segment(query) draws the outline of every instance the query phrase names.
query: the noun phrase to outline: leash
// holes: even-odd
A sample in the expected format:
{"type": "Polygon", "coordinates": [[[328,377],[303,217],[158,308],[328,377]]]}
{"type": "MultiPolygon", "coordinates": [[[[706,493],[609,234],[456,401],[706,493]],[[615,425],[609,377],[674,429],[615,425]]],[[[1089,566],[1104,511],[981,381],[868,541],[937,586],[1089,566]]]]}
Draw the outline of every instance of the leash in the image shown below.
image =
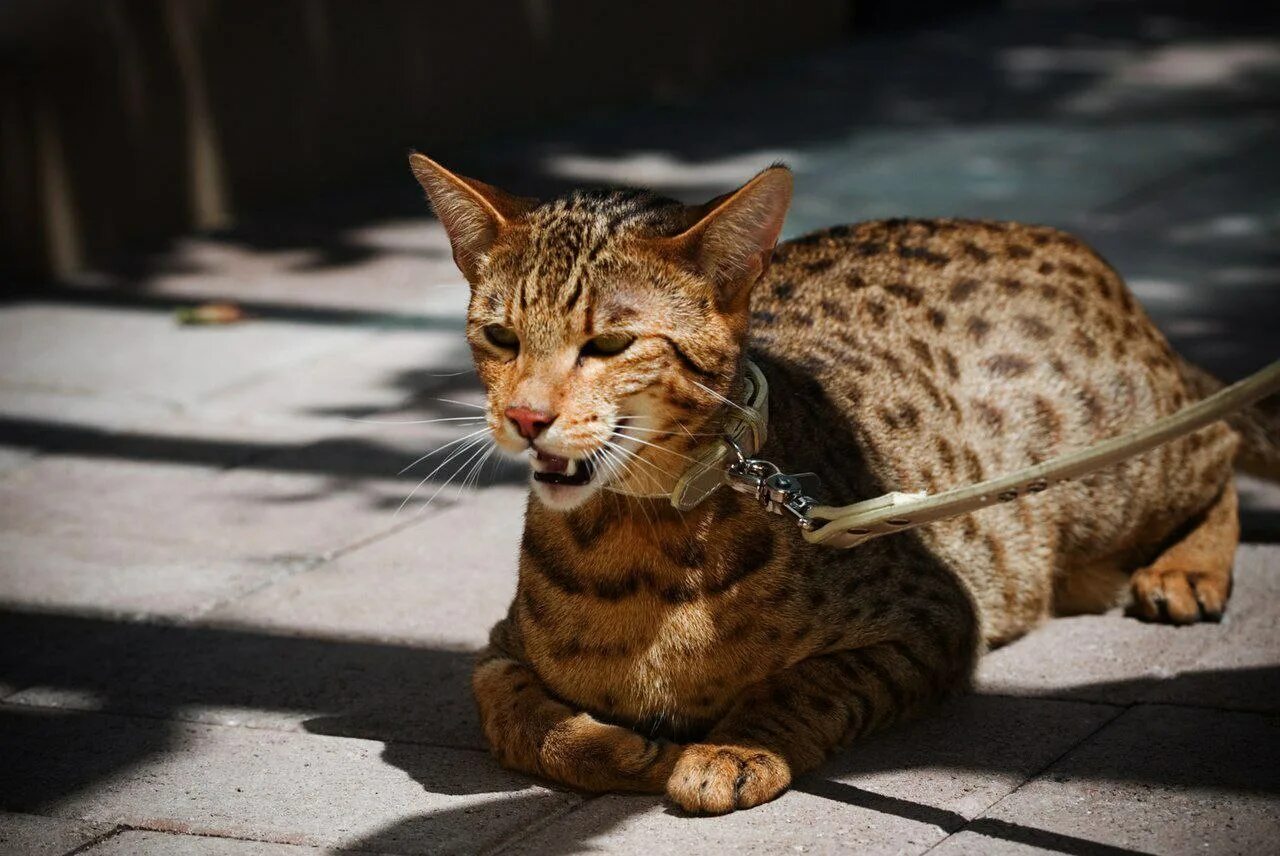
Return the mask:
{"type": "Polygon", "coordinates": [[[669,497],[674,508],[690,510],[722,485],[755,497],[767,511],[793,518],[807,542],[846,549],[877,537],[911,529],[1046,490],[1052,486],[1108,467],[1199,429],[1280,390],[1280,360],[1250,376],[1153,423],[1086,448],[999,477],[936,494],[895,492],[844,506],[821,505],[811,495],[819,478],[813,473],[785,474],[775,464],[752,456],[763,447],[767,434],[768,384],[758,366],[747,361],[745,403],[735,404],[726,424],[724,436],[711,445],[679,479],[669,497]]]}

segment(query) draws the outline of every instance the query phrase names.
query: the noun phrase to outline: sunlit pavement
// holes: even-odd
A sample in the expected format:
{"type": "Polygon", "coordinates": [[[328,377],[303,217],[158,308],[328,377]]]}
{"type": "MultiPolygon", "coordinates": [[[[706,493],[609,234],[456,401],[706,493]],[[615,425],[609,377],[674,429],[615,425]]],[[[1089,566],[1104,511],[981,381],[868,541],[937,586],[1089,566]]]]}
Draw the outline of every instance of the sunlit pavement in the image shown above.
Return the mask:
{"type": "MultiPolygon", "coordinates": [[[[426,452],[476,429],[478,392],[460,330],[467,292],[406,171],[402,181],[258,221],[223,236],[185,238],[164,255],[0,306],[0,804],[0,854],[301,854],[334,849],[393,854],[497,852],[1242,853],[1272,852],[1280,818],[1280,490],[1249,481],[1233,603],[1225,623],[1176,629],[1112,615],[1058,620],[985,660],[976,692],[928,719],[859,743],[770,805],[719,819],[688,819],[651,797],[583,797],[502,772],[482,748],[466,684],[470,657],[511,597],[523,499],[519,471],[486,460],[475,488],[457,489],[486,448],[459,443],[414,464],[426,452]],[[236,300],[250,319],[228,326],[178,326],[175,311],[208,300],[236,300]]],[[[1094,242],[1123,273],[1181,351],[1230,378],[1280,356],[1280,160],[1280,41],[1260,24],[1221,25],[1181,12],[1108,3],[1084,17],[1073,3],[1034,13],[969,15],[929,31],[872,40],[754,72],[717,92],[660,108],[621,112],[456,152],[456,166],[524,193],[595,182],[642,182],[691,200],[721,192],[777,158],[797,169],[797,198],[788,233],[874,216],[939,214],[1027,219],[1068,227],[1094,242]]]]}

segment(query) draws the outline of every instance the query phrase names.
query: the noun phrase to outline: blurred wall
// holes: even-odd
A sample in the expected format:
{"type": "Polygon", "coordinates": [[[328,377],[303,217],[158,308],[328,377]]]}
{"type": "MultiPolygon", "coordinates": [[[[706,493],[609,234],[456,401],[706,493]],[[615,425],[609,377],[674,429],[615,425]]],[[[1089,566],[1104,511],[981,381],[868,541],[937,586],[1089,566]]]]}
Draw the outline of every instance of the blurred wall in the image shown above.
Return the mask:
{"type": "Polygon", "coordinates": [[[8,281],[65,276],[100,261],[120,248],[189,230],[227,227],[243,211],[401,159],[410,147],[425,148],[591,107],[657,97],[700,87],[754,60],[804,51],[842,36],[850,6],[845,0],[664,0],[642,3],[577,0],[358,0],[8,0],[0,4],[0,249],[8,281]]]}

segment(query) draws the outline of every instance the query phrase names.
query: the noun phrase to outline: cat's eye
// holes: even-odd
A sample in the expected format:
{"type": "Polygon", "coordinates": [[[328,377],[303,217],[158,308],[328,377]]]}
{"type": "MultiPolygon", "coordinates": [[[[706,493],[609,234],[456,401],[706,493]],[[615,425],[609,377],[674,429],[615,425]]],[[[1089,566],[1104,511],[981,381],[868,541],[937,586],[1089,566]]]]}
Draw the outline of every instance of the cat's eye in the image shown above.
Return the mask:
{"type": "Polygon", "coordinates": [[[510,328],[495,323],[484,327],[483,332],[490,343],[498,347],[506,349],[518,349],[519,343],[518,335],[510,328]]]}
{"type": "Polygon", "coordinates": [[[582,347],[581,352],[582,356],[591,356],[604,357],[616,355],[626,350],[635,340],[634,336],[624,333],[609,333],[594,337],[582,347]]]}

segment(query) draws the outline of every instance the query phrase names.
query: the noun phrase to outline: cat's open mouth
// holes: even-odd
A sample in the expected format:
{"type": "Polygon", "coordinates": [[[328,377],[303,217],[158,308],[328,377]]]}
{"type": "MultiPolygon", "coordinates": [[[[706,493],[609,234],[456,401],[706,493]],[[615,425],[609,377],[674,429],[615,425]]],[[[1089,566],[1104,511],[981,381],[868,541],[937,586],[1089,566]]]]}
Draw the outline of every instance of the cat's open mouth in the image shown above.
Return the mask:
{"type": "Polygon", "coordinates": [[[589,459],[571,459],[548,454],[540,450],[535,450],[535,466],[533,477],[536,481],[555,485],[572,486],[580,486],[588,484],[594,475],[594,469],[589,459]]]}

